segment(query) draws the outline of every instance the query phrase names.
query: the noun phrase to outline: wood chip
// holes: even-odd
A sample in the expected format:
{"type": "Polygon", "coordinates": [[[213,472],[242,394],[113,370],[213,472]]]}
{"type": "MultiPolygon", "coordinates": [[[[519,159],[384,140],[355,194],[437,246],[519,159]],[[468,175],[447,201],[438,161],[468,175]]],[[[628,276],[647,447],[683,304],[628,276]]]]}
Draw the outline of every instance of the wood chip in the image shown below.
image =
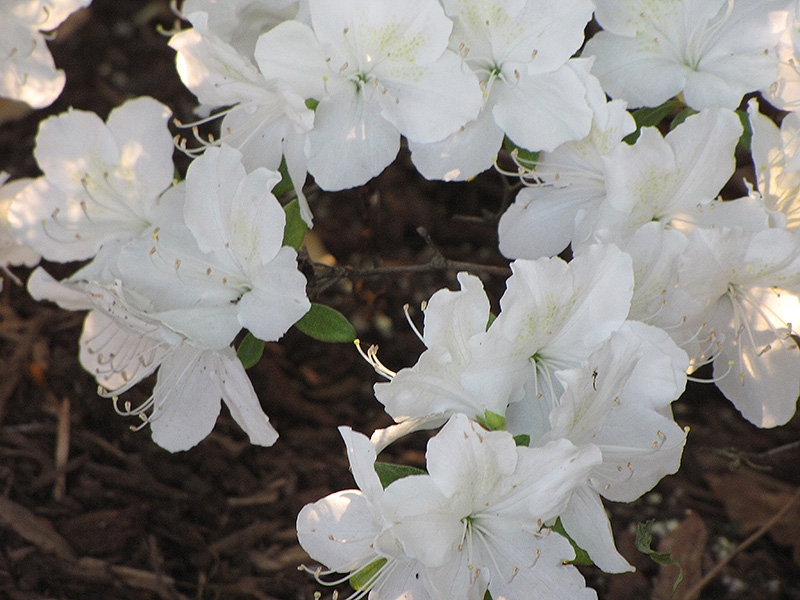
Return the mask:
{"type": "Polygon", "coordinates": [[[39,518],[27,508],[5,497],[0,496],[0,522],[4,526],[10,528],[23,538],[45,552],[52,553],[65,560],[76,560],[76,555],[68,542],[56,532],[54,528],[46,521],[39,518]]]}

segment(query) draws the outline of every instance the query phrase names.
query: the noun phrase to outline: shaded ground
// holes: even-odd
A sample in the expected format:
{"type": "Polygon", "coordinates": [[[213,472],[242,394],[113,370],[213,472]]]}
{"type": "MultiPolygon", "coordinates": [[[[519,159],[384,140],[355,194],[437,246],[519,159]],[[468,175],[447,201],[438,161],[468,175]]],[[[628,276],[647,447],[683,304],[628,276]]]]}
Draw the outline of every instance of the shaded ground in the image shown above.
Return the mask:
{"type": "MultiPolygon", "coordinates": [[[[344,423],[367,433],[390,422],[372,396],[373,373],[350,345],[320,344],[293,330],[278,344],[268,344],[263,360],[249,372],[263,404],[282,437],[273,448],[252,447],[224,410],[214,434],[189,452],[171,455],[152,444],[147,431],[133,432],[107,401],[96,396],[93,380],[77,365],[77,343],[83,316],[33,302],[24,289],[7,282],[0,298],[0,598],[27,599],[310,599],[319,586],[296,566],[308,560],[295,540],[294,517],[304,504],[352,484],[337,426],[344,423]]],[[[692,429],[681,470],[633,505],[608,504],[620,549],[639,568],[635,574],[609,576],[587,568],[586,576],[604,600],[668,599],[675,577],[671,568],[662,569],[634,549],[632,527],[647,519],[656,519],[656,541],[679,557],[686,571],[676,599],[786,504],[800,484],[800,447],[787,445],[800,439],[800,418],[777,430],[761,431],[745,422],[711,386],[694,386],[675,405],[676,420],[692,429]]],[[[316,218],[313,257],[331,255],[338,264],[361,268],[429,263],[436,253],[416,231],[422,225],[446,258],[501,266],[492,214],[499,210],[503,183],[492,173],[469,185],[441,185],[422,181],[403,159],[366,187],[333,196],[319,193],[312,200],[316,218]]],[[[91,8],[70,20],[52,45],[57,64],[67,71],[67,89],[52,107],[0,125],[0,168],[16,177],[37,175],[31,152],[38,121],[71,106],[103,115],[129,97],[149,94],[171,106],[179,118],[190,121],[194,100],[175,76],[172,52],[154,26],[171,27],[174,19],[164,1],[96,0],[91,8]]],[[[455,271],[433,269],[427,272],[337,281],[311,279],[311,291],[349,316],[366,344],[380,343],[382,360],[394,369],[413,364],[423,348],[404,321],[402,305],[416,306],[441,286],[455,287],[455,271]]],[[[769,600],[800,598],[800,502],[767,533],[732,558],[699,597],[769,600]]],[[[421,466],[426,438],[421,435],[393,449],[395,460],[421,466]]],[[[503,276],[483,277],[495,305],[503,289],[503,276]]],[[[138,388],[128,393],[133,404],[148,392],[138,388]]],[[[48,268],[57,276],[69,272],[57,264],[48,268]]]]}

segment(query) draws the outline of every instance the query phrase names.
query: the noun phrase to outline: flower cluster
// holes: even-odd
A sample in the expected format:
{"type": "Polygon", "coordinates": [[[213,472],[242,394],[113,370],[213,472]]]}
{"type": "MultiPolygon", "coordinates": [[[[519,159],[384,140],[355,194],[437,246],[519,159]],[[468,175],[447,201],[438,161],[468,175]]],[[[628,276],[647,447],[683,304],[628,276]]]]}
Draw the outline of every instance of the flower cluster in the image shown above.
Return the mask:
{"type": "Polygon", "coordinates": [[[35,298],[52,300],[70,310],[89,310],[81,340],[81,364],[96,378],[104,395],[116,397],[159,368],[158,379],[151,397],[136,409],[123,402],[120,413],[138,415],[151,426],[154,440],[168,450],[185,450],[203,439],[214,427],[222,398],[255,444],[271,445],[277,438],[231,345],[243,326],[263,340],[276,340],[311,307],[305,295],[305,278],[297,269],[295,249],[283,246],[285,212],[269,191],[281,176],[262,167],[247,174],[238,151],[228,147],[214,148],[192,163],[183,182],[173,183],[173,141],[167,126],[171,111],[151,98],[139,98],[114,109],[105,123],[92,113],[73,111],[42,121],[34,154],[45,175],[24,184],[8,207],[9,224],[18,239],[50,261],[64,262],[87,259],[92,260],[65,281],[57,282],[39,267],[32,275],[28,288],[35,298]]]}
{"type": "MultiPolygon", "coordinates": [[[[405,138],[412,163],[426,179],[469,180],[493,165],[522,188],[499,220],[499,249],[513,263],[496,316],[479,277],[459,272],[460,290],[438,290],[424,307],[424,327],[417,333],[426,348],[415,365],[393,371],[380,362],[373,347],[362,354],[386,381],[375,384],[375,396],[396,423],[368,437],[340,427],[358,489],[341,490],[304,507],[296,521],[300,543],[321,566],[315,573],[322,584],[351,582],[354,598],[391,599],[594,598],[573,563],[578,547],[608,573],[633,569],[617,550],[602,500],[632,502],[679,468],[687,434],[672,418],[671,405],[703,366],[713,364],[712,380],[746,418],[761,428],[784,424],[794,415],[800,386],[800,355],[792,324],[800,320],[800,117],[793,111],[777,127],[753,99],[739,112],[745,94],[756,93],[779,109],[798,110],[798,0],[564,0],[554,3],[537,0],[184,0],[181,14],[190,25],[170,38],[180,78],[199,100],[192,144],[169,133],[170,110],[150,97],[130,100],[102,119],[77,109],[42,121],[34,154],[44,176],[5,184],[0,191],[0,266],[81,260],[89,262],[61,282],[37,268],[27,284],[32,295],[87,314],[79,358],[122,414],[141,416],[158,444],[172,451],[190,448],[212,430],[223,399],[254,444],[271,445],[277,437],[231,344],[243,328],[260,340],[276,341],[311,308],[284,210],[270,190],[283,179],[292,183],[304,224],[314,224],[304,186],[308,176],[329,192],[362,185],[394,161],[405,138]],[[437,429],[427,445],[426,472],[401,466],[387,472],[376,457],[384,447],[412,431],[437,429]],[[735,173],[737,147],[751,155],[756,173],[739,198],[722,200],[721,191],[735,173]],[[159,370],[151,398],[134,408],[117,396],[159,370]],[[183,181],[174,180],[174,144],[193,158],[183,181]],[[219,120],[220,135],[204,140],[196,124],[219,120]],[[586,41],[584,31],[593,17],[601,30],[586,41]],[[509,155],[514,171],[497,166],[509,155]]],[[[38,88],[62,86],[38,31],[51,29],[86,1],[1,0],[7,57],[0,92],[40,107],[53,99],[38,88]]]]}

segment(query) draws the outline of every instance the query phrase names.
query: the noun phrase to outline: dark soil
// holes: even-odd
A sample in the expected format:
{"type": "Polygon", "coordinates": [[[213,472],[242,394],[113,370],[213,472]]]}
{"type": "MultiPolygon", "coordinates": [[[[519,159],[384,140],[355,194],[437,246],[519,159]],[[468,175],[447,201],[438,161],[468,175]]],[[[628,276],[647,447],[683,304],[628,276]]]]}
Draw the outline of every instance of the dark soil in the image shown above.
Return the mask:
{"type": "MultiPolygon", "coordinates": [[[[0,598],[100,600],[147,599],[311,599],[320,586],[296,567],[309,560],[297,543],[293,524],[300,507],[333,491],[353,486],[337,425],[345,424],[366,433],[391,422],[371,393],[377,377],[350,344],[323,344],[292,330],[278,343],[268,344],[262,361],[249,372],[263,405],[281,436],[273,448],[252,447],[224,409],[214,433],[191,451],[172,455],[153,444],[147,431],[131,432],[132,422],[115,414],[110,401],[96,396],[96,384],[78,365],[77,350],[83,316],[33,301],[22,288],[7,280],[0,304],[0,598]]],[[[403,153],[395,165],[365,187],[337,194],[313,193],[316,226],[308,247],[312,257],[358,268],[431,264],[429,271],[332,281],[321,270],[309,279],[313,299],[334,306],[351,319],[365,344],[381,344],[381,359],[394,370],[414,363],[423,347],[405,322],[402,305],[416,307],[440,287],[456,288],[455,271],[442,267],[440,258],[503,267],[506,263],[496,251],[496,216],[502,205],[503,181],[490,172],[468,185],[430,183],[418,177],[403,153]],[[421,226],[429,233],[433,246],[417,232],[421,226]]],[[[708,571],[791,500],[800,481],[800,419],[774,430],[759,430],[747,423],[713,386],[694,384],[675,405],[676,420],[691,429],[682,468],[634,504],[607,504],[620,550],[638,569],[636,573],[610,576],[590,567],[583,570],[602,600],[669,599],[677,568],[660,567],[634,548],[634,524],[655,518],[654,547],[667,548],[683,563],[685,576],[674,597],[679,599],[708,571]]],[[[32,152],[39,120],[71,107],[106,114],[128,98],[148,94],[169,105],[181,121],[191,120],[194,97],[183,87],[174,70],[174,53],[156,27],[171,28],[175,20],[165,0],[95,0],[91,8],[72,16],[50,45],[58,66],[67,72],[67,89],[52,107],[18,116],[0,125],[0,168],[17,177],[38,175],[32,152]]],[[[702,591],[700,598],[765,600],[800,599],[800,502],[767,532],[735,556],[702,591]]],[[[388,459],[423,467],[425,436],[420,434],[387,451],[388,459]]],[[[485,272],[483,278],[495,306],[503,288],[504,276],[485,272]]],[[[146,384],[130,392],[133,404],[148,395],[146,384]]],[[[71,272],[61,265],[46,265],[56,277],[71,272]]],[[[0,113],[7,118],[16,109],[5,104],[0,113]]],[[[180,170],[188,162],[176,153],[180,170]]],[[[15,269],[23,281],[30,271],[15,269]]]]}

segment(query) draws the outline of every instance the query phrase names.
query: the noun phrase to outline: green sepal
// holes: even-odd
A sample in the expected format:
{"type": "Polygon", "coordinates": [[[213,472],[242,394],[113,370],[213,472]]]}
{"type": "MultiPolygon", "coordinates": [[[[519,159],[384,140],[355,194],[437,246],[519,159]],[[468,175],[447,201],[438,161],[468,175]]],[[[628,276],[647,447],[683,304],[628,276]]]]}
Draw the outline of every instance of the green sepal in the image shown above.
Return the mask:
{"type": "Polygon", "coordinates": [[[425,471],[415,467],[382,462],[374,462],[374,468],[380,480],[381,484],[384,489],[393,482],[408,476],[417,475],[423,475],[427,474],[425,471]]]}
{"type": "Polygon", "coordinates": [[[353,589],[357,591],[367,585],[370,581],[380,570],[387,562],[387,558],[378,558],[378,559],[369,564],[351,575],[348,581],[353,589]]]}
{"type": "Polygon", "coordinates": [[[637,129],[622,140],[628,144],[634,144],[638,138],[642,127],[656,126],[668,116],[684,107],[684,104],[679,100],[675,98],[669,100],[657,107],[647,107],[641,108],[632,112],[636,125],[637,129]]]}
{"type": "Polygon", "coordinates": [[[296,198],[283,207],[286,217],[283,241],[282,245],[291,247],[298,251],[302,244],[308,227],[301,217],[299,203],[296,198]]]}
{"type": "Polygon", "coordinates": [[[683,568],[679,562],[668,553],[660,553],[651,549],[652,538],[651,527],[654,520],[652,519],[644,523],[637,523],[636,530],[635,544],[637,549],[641,552],[648,555],[654,562],[660,565],[676,565],[679,569],[679,573],[673,587],[672,592],[673,596],[684,575],[683,568]]]}
{"type": "Polygon", "coordinates": [[[326,342],[353,342],[357,336],[355,329],[345,316],[331,307],[315,303],[311,303],[311,308],[295,325],[299,330],[313,338],[326,342]]]}
{"type": "Polygon", "coordinates": [[[305,104],[308,109],[312,110],[316,110],[317,107],[319,103],[319,100],[313,98],[309,98],[305,100],[305,104]]]}
{"type": "Polygon", "coordinates": [[[248,332],[237,349],[237,355],[246,370],[255,365],[261,358],[263,353],[265,342],[257,338],[248,332]]]}
{"type": "Polygon", "coordinates": [[[567,562],[570,564],[590,566],[594,564],[587,552],[583,549],[569,536],[560,520],[559,516],[550,528],[567,539],[572,546],[575,552],[575,558],[567,562]]]}
{"type": "Polygon", "coordinates": [[[530,443],[530,435],[526,434],[522,434],[513,436],[516,446],[520,446],[529,447],[530,443]]]}
{"type": "Polygon", "coordinates": [[[506,136],[504,139],[504,146],[509,153],[516,151],[517,159],[521,166],[529,168],[533,168],[538,162],[540,154],[539,152],[532,152],[524,148],[518,146],[506,136]]]}
{"type": "Polygon", "coordinates": [[[475,416],[475,420],[489,430],[505,430],[506,420],[504,416],[492,412],[487,409],[483,416],[479,415],[475,416]]]}

